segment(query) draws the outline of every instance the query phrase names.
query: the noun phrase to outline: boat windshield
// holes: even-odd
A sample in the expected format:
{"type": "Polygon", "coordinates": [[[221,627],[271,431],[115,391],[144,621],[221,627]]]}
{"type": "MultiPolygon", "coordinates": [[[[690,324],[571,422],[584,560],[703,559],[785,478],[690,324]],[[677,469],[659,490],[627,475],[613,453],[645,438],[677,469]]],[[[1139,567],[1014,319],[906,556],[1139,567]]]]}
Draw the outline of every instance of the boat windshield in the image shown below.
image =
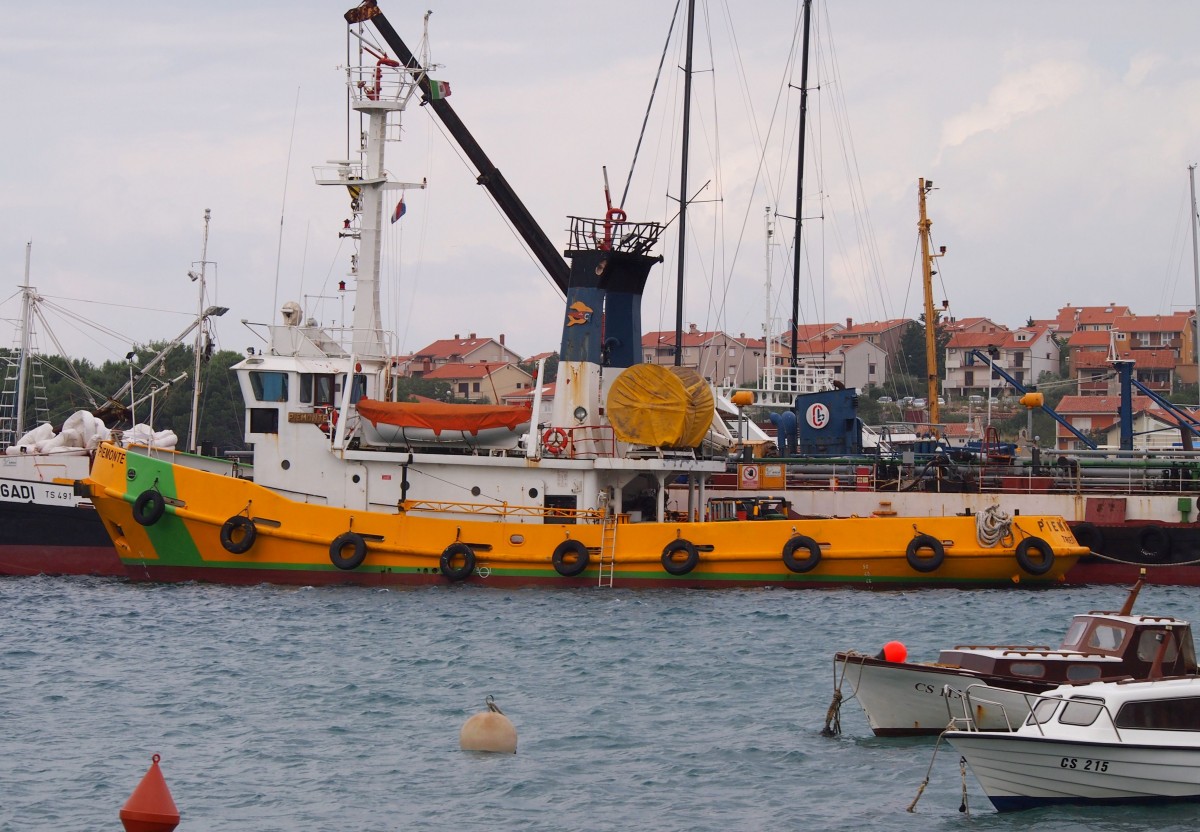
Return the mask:
{"type": "Polygon", "coordinates": [[[1083,637],[1087,629],[1089,623],[1089,619],[1085,617],[1076,617],[1072,621],[1066,634],[1061,644],[1060,650],[1074,650],[1079,648],[1083,637]]]}
{"type": "Polygon", "coordinates": [[[1141,633],[1138,640],[1137,656],[1140,661],[1153,662],[1158,654],[1164,637],[1167,642],[1162,661],[1173,662],[1177,657],[1177,646],[1171,631],[1149,630],[1141,633]]]}
{"type": "Polygon", "coordinates": [[[1072,697],[1064,707],[1059,717],[1059,723],[1068,725],[1087,726],[1092,725],[1104,708],[1104,700],[1099,698],[1085,697],[1072,697]]]}
{"type": "Polygon", "coordinates": [[[1127,631],[1118,625],[1110,623],[1098,623],[1089,633],[1086,644],[1087,648],[1108,652],[1116,652],[1120,650],[1127,636],[1127,631]]]}
{"type": "Polygon", "coordinates": [[[1056,698],[1043,698],[1039,699],[1032,709],[1027,720],[1027,724],[1044,724],[1050,720],[1062,699],[1056,698]]]}

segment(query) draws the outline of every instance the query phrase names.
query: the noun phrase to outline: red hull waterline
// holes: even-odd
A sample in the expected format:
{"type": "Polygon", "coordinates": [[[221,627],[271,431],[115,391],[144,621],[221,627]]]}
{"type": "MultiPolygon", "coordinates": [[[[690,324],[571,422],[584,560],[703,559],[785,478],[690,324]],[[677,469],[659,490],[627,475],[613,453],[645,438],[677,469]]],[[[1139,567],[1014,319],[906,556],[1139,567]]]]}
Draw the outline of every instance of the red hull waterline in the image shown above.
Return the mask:
{"type": "Polygon", "coordinates": [[[33,576],[38,575],[59,576],[76,575],[80,576],[123,577],[127,574],[111,544],[107,546],[68,546],[6,545],[0,547],[0,576],[33,576]]]}

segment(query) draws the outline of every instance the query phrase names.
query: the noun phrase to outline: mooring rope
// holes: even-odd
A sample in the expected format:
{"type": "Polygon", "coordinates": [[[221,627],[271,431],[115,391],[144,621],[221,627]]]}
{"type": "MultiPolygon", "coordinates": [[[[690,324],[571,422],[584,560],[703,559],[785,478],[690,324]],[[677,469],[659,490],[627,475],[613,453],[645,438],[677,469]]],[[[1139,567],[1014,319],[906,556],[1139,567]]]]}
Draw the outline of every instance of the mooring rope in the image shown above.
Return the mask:
{"type": "Polygon", "coordinates": [[[977,523],[977,538],[982,545],[991,548],[995,546],[1006,538],[1011,537],[1012,516],[995,505],[991,505],[976,515],[977,523]]]}
{"type": "Polygon", "coordinates": [[[908,813],[915,813],[915,808],[925,789],[929,782],[933,766],[936,759],[937,753],[940,748],[945,733],[938,736],[926,775],[920,786],[914,799],[907,809],[908,813]]]}

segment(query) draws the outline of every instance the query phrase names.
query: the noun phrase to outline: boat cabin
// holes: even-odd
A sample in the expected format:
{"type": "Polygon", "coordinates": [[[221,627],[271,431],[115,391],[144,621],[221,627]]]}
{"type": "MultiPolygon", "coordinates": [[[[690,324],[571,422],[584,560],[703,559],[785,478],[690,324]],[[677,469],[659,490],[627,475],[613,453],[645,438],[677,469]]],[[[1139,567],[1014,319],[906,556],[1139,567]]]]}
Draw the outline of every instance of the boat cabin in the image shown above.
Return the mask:
{"type": "Polygon", "coordinates": [[[1061,645],[1057,650],[1042,646],[961,646],[941,651],[937,664],[980,673],[1049,684],[1082,683],[1131,677],[1141,680],[1156,675],[1172,676],[1197,673],[1197,664],[1189,622],[1169,617],[1130,615],[1106,612],[1090,612],[1073,618],[1061,645]]]}

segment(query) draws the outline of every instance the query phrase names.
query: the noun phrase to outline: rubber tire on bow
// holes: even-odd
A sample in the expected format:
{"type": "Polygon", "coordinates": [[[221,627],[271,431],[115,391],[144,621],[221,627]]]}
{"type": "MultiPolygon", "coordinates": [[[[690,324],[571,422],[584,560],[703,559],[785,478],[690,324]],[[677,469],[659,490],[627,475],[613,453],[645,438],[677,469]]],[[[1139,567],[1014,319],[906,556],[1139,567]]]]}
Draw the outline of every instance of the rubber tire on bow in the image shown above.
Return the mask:
{"type": "Polygon", "coordinates": [[[1016,548],[1016,558],[1019,566],[1027,573],[1034,576],[1040,576],[1045,574],[1053,568],[1055,556],[1051,546],[1044,540],[1038,537],[1029,537],[1022,540],[1016,548]],[[1033,559],[1029,553],[1031,549],[1037,550],[1041,560],[1033,559]]]}
{"type": "Polygon", "coordinates": [[[355,569],[361,565],[365,559],[367,551],[364,537],[353,532],[345,532],[337,537],[330,545],[329,554],[331,562],[339,569],[348,571],[355,569]],[[353,554],[349,557],[345,557],[343,553],[347,546],[353,546],[353,554]]]}
{"type": "Polygon", "coordinates": [[[679,538],[668,544],[663,549],[661,560],[664,570],[672,575],[679,576],[688,574],[695,569],[699,562],[699,553],[697,547],[689,541],[679,538]],[[673,558],[674,552],[684,551],[687,557],[682,561],[677,561],[673,558]]]}
{"type": "Polygon", "coordinates": [[[1071,526],[1071,530],[1078,544],[1087,548],[1093,553],[1102,553],[1104,548],[1105,540],[1102,530],[1094,524],[1089,522],[1082,522],[1071,526]]]}
{"type": "Polygon", "coordinates": [[[819,544],[811,538],[803,535],[798,535],[789,539],[785,544],[782,551],[783,564],[793,573],[807,573],[816,567],[820,562],[822,554],[819,544]],[[795,555],[797,549],[806,549],[809,557],[798,561],[795,555]]]}
{"type": "Polygon", "coordinates": [[[1143,555],[1151,562],[1160,562],[1166,560],[1171,552],[1171,542],[1168,532],[1160,526],[1149,525],[1142,528],[1138,535],[1138,545],[1143,555]]]}
{"type": "Polygon", "coordinates": [[[166,504],[163,495],[157,490],[151,489],[141,493],[133,503],[133,515],[136,522],[143,526],[151,526],[157,523],[165,513],[166,504]]]}
{"type": "Polygon", "coordinates": [[[585,545],[577,540],[568,539],[559,544],[555,549],[552,555],[552,563],[557,573],[564,577],[574,577],[586,570],[589,564],[589,552],[585,545]],[[571,555],[575,555],[574,560],[567,560],[571,555]]]}
{"type": "Polygon", "coordinates": [[[441,573],[452,582],[462,581],[468,577],[474,572],[476,564],[476,557],[474,552],[466,543],[456,542],[447,547],[442,553],[439,564],[441,573]],[[462,566],[456,568],[453,564],[455,557],[460,557],[464,560],[462,566]]]}
{"type": "Polygon", "coordinates": [[[935,537],[925,534],[920,534],[913,538],[908,545],[906,552],[906,559],[911,568],[918,572],[929,573],[936,571],[942,564],[945,558],[945,548],[941,541],[935,537]],[[934,552],[932,556],[927,557],[920,554],[921,549],[928,549],[934,552]]]}
{"type": "Polygon", "coordinates": [[[232,554],[244,554],[252,548],[256,540],[257,532],[256,526],[250,518],[243,515],[233,515],[223,525],[220,532],[220,540],[224,549],[232,554]],[[235,540],[234,535],[240,529],[242,533],[241,540],[235,540]]]}

